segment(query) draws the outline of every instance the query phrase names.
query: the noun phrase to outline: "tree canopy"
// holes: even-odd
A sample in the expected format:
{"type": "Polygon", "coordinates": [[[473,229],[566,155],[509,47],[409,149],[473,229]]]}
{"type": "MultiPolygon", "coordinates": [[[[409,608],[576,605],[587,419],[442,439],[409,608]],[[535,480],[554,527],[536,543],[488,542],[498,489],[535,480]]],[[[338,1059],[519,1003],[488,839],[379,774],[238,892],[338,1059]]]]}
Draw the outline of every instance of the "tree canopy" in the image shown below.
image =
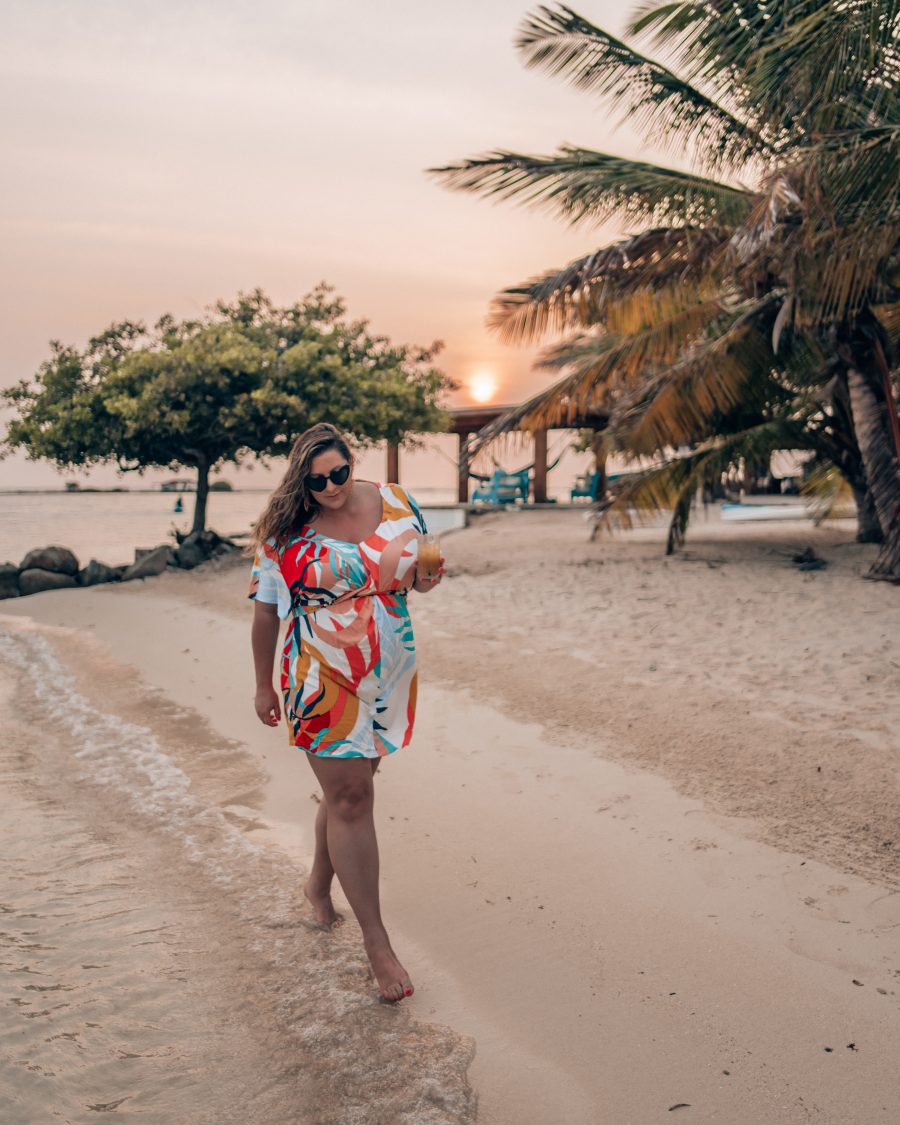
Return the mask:
{"type": "Polygon", "coordinates": [[[659,47],[671,66],[601,29],[566,6],[540,7],[524,19],[516,44],[527,66],[545,70],[616,106],[652,142],[676,151],[690,171],[567,145],[554,154],[536,156],[499,150],[433,170],[451,188],[550,209],[570,223],[595,224],[616,217],[632,229],[625,239],[502,291],[494,302],[490,323],[509,340],[534,339],[549,332],[574,333],[544,354],[543,365],[561,374],[554,386],[516,410],[515,423],[536,428],[591,414],[609,416],[608,444],[634,457],[662,462],[621,495],[620,503],[670,507],[674,513],[670,543],[679,539],[694,491],[732,468],[786,446],[806,448],[840,467],[886,540],[872,575],[900,580],[900,442],[889,362],[900,337],[900,7],[896,0],[736,0],[732,3],[655,0],[640,4],[627,34],[659,47]]]}
{"type": "Polygon", "coordinates": [[[152,329],[130,321],[117,323],[89,341],[84,351],[53,341],[50,356],[32,379],[26,379],[2,394],[4,401],[16,411],[0,448],[4,452],[23,447],[30,459],[50,459],[62,468],[113,462],[123,471],[141,471],[149,467],[193,467],[198,475],[193,531],[203,530],[210,471],[222,463],[287,454],[296,436],[310,425],[326,419],[364,444],[385,439],[396,443],[414,434],[445,429],[446,421],[438,399],[453,384],[432,364],[441,344],[423,348],[396,344],[371,332],[366,321],[348,321],[344,302],[323,284],[294,305],[278,309],[260,290],[241,296],[233,303],[219,303],[203,318],[180,321],[164,315],[152,329]]]}

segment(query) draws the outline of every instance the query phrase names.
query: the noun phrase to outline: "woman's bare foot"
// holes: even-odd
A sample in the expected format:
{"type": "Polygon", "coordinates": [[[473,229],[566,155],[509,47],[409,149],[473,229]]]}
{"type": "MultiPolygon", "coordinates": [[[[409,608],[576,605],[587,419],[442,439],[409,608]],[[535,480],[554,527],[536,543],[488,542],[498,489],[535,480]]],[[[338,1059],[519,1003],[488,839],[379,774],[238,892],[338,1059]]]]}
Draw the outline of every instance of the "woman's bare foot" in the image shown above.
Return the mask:
{"type": "Polygon", "coordinates": [[[325,928],[330,930],[343,923],[345,917],[335,910],[331,897],[330,892],[319,892],[312,885],[310,880],[304,886],[304,895],[310,903],[313,909],[316,922],[325,928]]]}
{"type": "Polygon", "coordinates": [[[364,940],[367,954],[383,998],[387,1002],[394,1003],[413,995],[414,988],[406,971],[395,955],[388,941],[384,939],[364,940]]]}

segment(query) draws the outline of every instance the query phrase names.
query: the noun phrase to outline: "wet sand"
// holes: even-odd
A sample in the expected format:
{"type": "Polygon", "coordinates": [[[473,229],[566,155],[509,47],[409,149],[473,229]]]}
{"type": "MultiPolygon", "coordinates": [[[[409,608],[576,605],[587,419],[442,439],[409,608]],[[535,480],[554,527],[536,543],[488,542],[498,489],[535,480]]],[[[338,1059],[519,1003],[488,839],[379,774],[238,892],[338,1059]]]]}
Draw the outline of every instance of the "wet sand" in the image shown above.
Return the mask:
{"type": "Polygon", "coordinates": [[[326,935],[311,922],[300,892],[304,870],[281,849],[257,843],[266,774],[241,745],[213,730],[195,710],[182,709],[127,667],[112,661],[86,629],[28,629],[8,620],[0,637],[4,755],[0,822],[6,862],[1,876],[4,967],[0,1120],[13,1122],[92,1121],[96,1112],[157,1123],[305,1122],[328,1125],[387,1121],[430,1125],[474,1119],[474,1097],[465,1076],[472,1044],[450,1029],[416,1025],[407,1011],[380,1003],[361,948],[351,931],[326,935]]]}
{"type": "MultiPolygon", "coordinates": [[[[413,607],[424,675],[416,744],[380,770],[377,809],[383,860],[385,913],[418,987],[405,1011],[373,1012],[357,934],[309,935],[296,891],[297,873],[309,857],[315,788],[309,769],[252,715],[243,565],[165,576],[142,586],[45,594],[1,608],[70,630],[51,641],[83,673],[78,687],[130,722],[165,727],[187,775],[205,778],[204,799],[268,865],[263,898],[279,901],[300,964],[315,950],[322,995],[287,1009],[261,1002],[258,1041],[268,1047],[266,1021],[297,1050],[295,1084],[321,1098],[345,1088],[340,1062],[307,1059],[302,1049],[339,980],[351,1001],[342,1024],[379,1048],[408,1047],[390,1075],[400,1085],[422,1077],[421,1058],[444,1067],[430,1084],[432,1117],[362,1116],[358,1120],[469,1120],[475,1112],[465,1070],[478,1094],[478,1120],[489,1123],[703,1121],[728,1123],[894,1121],[900,1094],[894,1061],[900,1048],[900,878],[893,853],[900,782],[900,597],[895,589],[859,580],[868,556],[845,528],[696,526],[684,556],[663,561],[658,528],[589,544],[577,512],[490,515],[445,542],[450,565],[445,586],[413,607]],[[789,550],[810,542],[833,564],[826,571],[800,575],[786,561],[789,550]],[[217,749],[246,772],[243,786],[215,785],[217,749]],[[129,690],[109,691],[118,676],[129,690]]],[[[276,992],[285,960],[260,962],[254,952],[242,965],[276,992]]],[[[381,1090],[389,1076],[367,1053],[359,1089],[381,1090]]],[[[275,1103],[291,1090],[287,1066],[272,1070],[275,1103]]],[[[244,915],[212,931],[203,907],[199,925],[231,940],[244,915]]],[[[318,1108],[300,1097],[297,1120],[319,1121],[318,1108]]],[[[205,965],[197,970],[207,996],[222,997],[205,965]]]]}
{"type": "MultiPolygon", "coordinates": [[[[215,924],[219,909],[207,893],[178,872],[178,858],[164,840],[92,799],[59,761],[72,744],[63,741],[53,757],[34,745],[34,730],[50,733],[39,714],[30,714],[9,678],[4,685],[1,832],[4,861],[0,878],[2,901],[3,1120],[8,1122],[83,1121],[98,1113],[155,1121],[245,1122],[247,1103],[258,1104],[267,1115],[278,1110],[258,1081],[266,1066],[256,1038],[244,1033],[234,999],[241,991],[215,924]]],[[[302,1109],[302,1088],[291,1091],[302,1109]]]]}

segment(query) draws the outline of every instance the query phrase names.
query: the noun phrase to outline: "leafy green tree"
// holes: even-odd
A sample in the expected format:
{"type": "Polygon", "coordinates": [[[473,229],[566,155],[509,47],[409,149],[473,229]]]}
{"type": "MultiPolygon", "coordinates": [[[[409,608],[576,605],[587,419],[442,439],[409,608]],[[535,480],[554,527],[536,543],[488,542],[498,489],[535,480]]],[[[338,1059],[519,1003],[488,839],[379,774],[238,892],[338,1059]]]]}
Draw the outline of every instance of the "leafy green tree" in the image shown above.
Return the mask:
{"type": "Polygon", "coordinates": [[[16,412],[1,449],[25,448],[30,459],[50,459],[63,468],[114,461],[122,471],[141,471],[149,467],[192,467],[198,475],[193,531],[204,530],[210,472],[223,463],[288,454],[296,435],[317,421],[329,420],[364,444],[382,440],[399,442],[415,434],[445,429],[446,419],[437,401],[452,384],[432,363],[440,344],[425,348],[391,344],[389,340],[371,333],[365,321],[348,321],[343,302],[322,285],[297,304],[279,309],[259,290],[228,304],[220,303],[203,319],[180,321],[165,315],[150,332],[140,323],[120,322],[89,341],[84,351],[53,342],[50,356],[32,380],[24,380],[2,396],[16,412]]]}
{"type": "Polygon", "coordinates": [[[549,71],[619,107],[650,141],[677,150],[691,165],[690,172],[568,145],[550,157],[499,151],[434,170],[452,188],[551,209],[573,224],[621,219],[636,232],[571,264],[507,289],[494,301],[493,325],[512,339],[533,339],[549,332],[578,332],[545,357],[549,365],[565,368],[560,381],[517,413],[517,420],[537,427],[593,413],[609,416],[609,442],[635,457],[650,456],[664,464],[642,478],[623,500],[673,508],[673,539],[679,538],[694,491],[727,468],[763,458],[785,441],[836,460],[885,540],[871,576],[900,580],[900,437],[889,360],[900,335],[900,65],[898,0],[668,0],[641,4],[628,32],[631,37],[647,37],[673,61],[676,71],[563,7],[540,7],[524,21],[517,43],[527,65],[549,71]]]}

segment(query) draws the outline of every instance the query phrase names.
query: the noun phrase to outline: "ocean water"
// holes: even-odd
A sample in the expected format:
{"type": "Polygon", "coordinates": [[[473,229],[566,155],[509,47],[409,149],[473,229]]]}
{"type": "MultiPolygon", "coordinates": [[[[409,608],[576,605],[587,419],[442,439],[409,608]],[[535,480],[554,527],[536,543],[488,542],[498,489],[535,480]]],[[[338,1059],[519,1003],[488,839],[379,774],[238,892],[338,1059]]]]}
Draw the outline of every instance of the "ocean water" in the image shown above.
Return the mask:
{"type": "Polygon", "coordinates": [[[466,1079],[472,1043],[447,1028],[414,1022],[407,1009],[380,1004],[352,923],[331,935],[312,926],[300,893],[304,873],[290,857],[253,839],[262,775],[243,747],[215,738],[197,714],[174,707],[159,693],[135,683],[131,671],[110,663],[92,637],[0,616],[0,843],[5,858],[0,870],[0,1120],[25,1125],[55,1121],[90,1122],[101,1112],[148,1123],[238,1125],[462,1125],[475,1119],[475,1099],[466,1079]]]}
{"type": "MultiPolygon", "coordinates": [[[[187,531],[191,525],[194,495],[186,492],[183,497],[185,511],[179,515],[173,511],[175,494],[149,491],[95,493],[61,492],[0,493],[0,563],[7,561],[18,564],[30,549],[54,544],[70,547],[84,566],[92,557],[113,566],[133,562],[135,548],[144,548],[174,541],[174,530],[187,531]]],[[[224,535],[246,532],[265,506],[268,491],[211,492],[208,503],[207,526],[224,535]]],[[[423,505],[453,502],[455,498],[447,489],[415,489],[416,499],[423,505]]]]}

